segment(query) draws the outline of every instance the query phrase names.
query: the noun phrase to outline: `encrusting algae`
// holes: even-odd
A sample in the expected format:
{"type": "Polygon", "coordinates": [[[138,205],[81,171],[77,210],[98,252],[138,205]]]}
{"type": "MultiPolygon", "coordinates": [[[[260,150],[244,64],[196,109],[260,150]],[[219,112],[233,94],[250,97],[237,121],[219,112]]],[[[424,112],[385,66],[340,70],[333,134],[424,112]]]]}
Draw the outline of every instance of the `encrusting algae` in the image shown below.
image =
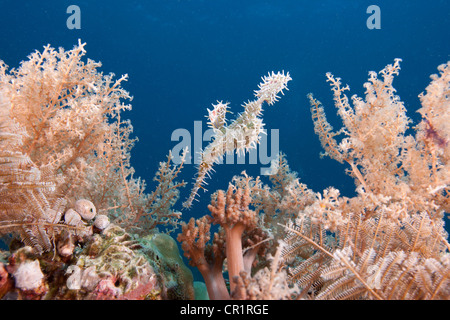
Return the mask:
{"type": "MultiPolygon", "coordinates": [[[[271,164],[272,174],[266,183],[259,177],[250,177],[245,172],[234,177],[226,190],[218,190],[211,195],[210,215],[184,222],[179,211],[174,208],[185,181],[177,181],[188,150],[183,151],[180,164],[175,165],[170,151],[166,162],[161,162],[155,176],[156,188],[147,193],[145,181],[135,177],[130,161],[130,151],[134,144],[131,123],[121,116],[129,109],[130,94],[120,86],[127,78],[99,72],[100,63],[83,59],[86,45],[80,42],[72,50],[56,49],[46,46],[42,52],[36,51],[16,69],[9,70],[0,60],[0,234],[9,248],[0,252],[0,299],[108,299],[141,300],[210,298],[216,299],[450,299],[450,246],[444,226],[445,214],[450,212],[450,62],[439,67],[425,93],[420,94],[422,120],[409,132],[411,121],[393,86],[393,80],[400,70],[400,58],[378,73],[370,71],[364,98],[345,95],[349,88],[329,72],[327,77],[343,127],[336,132],[327,121],[324,107],[312,94],[308,95],[315,131],[327,156],[347,166],[347,172],[354,179],[356,195],[349,199],[332,186],[319,193],[309,189],[288,166],[286,155],[281,153],[271,164]],[[194,283],[192,272],[183,262],[178,244],[191,265],[199,269],[206,284],[194,283]],[[218,225],[217,233],[211,234],[212,224],[218,225]],[[177,237],[170,236],[180,226],[177,237]]],[[[228,152],[246,152],[257,145],[263,126],[262,105],[275,103],[291,79],[289,73],[273,72],[263,78],[253,101],[244,104],[244,112],[226,126],[227,104],[219,102],[208,112],[209,124],[215,135],[203,152],[195,183],[183,207],[189,207],[215,164],[228,152]]]]}

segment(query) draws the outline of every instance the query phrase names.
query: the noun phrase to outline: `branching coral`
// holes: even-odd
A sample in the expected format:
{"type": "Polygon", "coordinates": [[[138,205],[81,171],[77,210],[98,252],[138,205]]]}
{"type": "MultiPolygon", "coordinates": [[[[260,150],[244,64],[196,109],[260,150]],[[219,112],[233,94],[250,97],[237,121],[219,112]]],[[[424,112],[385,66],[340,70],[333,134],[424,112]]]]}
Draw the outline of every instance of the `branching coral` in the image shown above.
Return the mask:
{"type": "Polygon", "coordinates": [[[47,45],[42,52],[36,51],[16,69],[9,71],[4,63],[0,61],[0,83],[1,97],[0,101],[1,133],[2,180],[1,191],[3,196],[0,211],[0,233],[11,232],[11,226],[20,233],[22,239],[40,251],[52,249],[52,231],[61,227],[60,218],[67,204],[71,207],[77,199],[85,198],[93,202],[100,213],[108,215],[117,222],[135,231],[150,230],[160,225],[177,228],[180,214],[171,208],[178,198],[178,189],[185,183],[174,181],[183,165],[171,167],[171,154],[166,162],[161,163],[156,179],[158,183],[155,191],[149,195],[145,191],[145,181],[134,177],[134,170],[130,164],[130,151],[137,139],[131,138],[132,128],[130,121],[122,119],[122,113],[132,107],[123,102],[131,99],[129,93],[121,87],[129,76],[123,76],[115,80],[113,74],[105,75],[97,69],[102,65],[89,59],[84,62],[85,44],[80,42],[71,50],[55,49],[47,45]]]}
{"type": "MultiPolygon", "coordinates": [[[[378,74],[370,71],[369,80],[365,85],[366,91],[365,100],[356,96],[352,96],[353,108],[344,92],[349,90],[348,86],[342,87],[340,79],[327,74],[328,80],[331,84],[338,113],[342,119],[344,127],[335,133],[326,120],[323,108],[318,101],[309,95],[315,128],[327,155],[340,162],[347,162],[350,166],[350,173],[367,193],[380,194],[391,197],[405,206],[405,212],[425,210],[431,214],[442,213],[442,210],[428,210],[431,203],[448,208],[448,186],[450,182],[447,141],[449,137],[448,119],[448,82],[449,64],[438,67],[442,74],[433,77],[433,81],[427,89],[427,94],[420,95],[423,106],[419,111],[425,119],[419,124],[416,137],[406,136],[406,131],[411,120],[406,116],[406,110],[392,85],[393,79],[400,69],[398,58],[393,65],[389,65],[380,72],[383,78],[378,80],[378,74]],[[340,134],[344,135],[339,143],[335,138],[340,134]],[[403,201],[409,197],[412,201],[403,201]]],[[[443,216],[439,214],[432,219],[439,219],[443,216]]]]}
{"type": "MultiPolygon", "coordinates": [[[[342,196],[337,189],[330,187],[321,192],[313,192],[291,172],[283,153],[272,164],[271,185],[264,185],[260,179],[242,175],[234,178],[227,191],[219,190],[213,194],[209,209],[211,215],[184,223],[178,238],[185,255],[203,276],[211,299],[448,299],[450,295],[450,246],[444,226],[444,215],[450,211],[450,62],[441,66],[424,93],[420,94],[422,121],[416,126],[414,135],[409,135],[410,118],[392,83],[400,68],[400,59],[396,60],[378,73],[370,71],[364,98],[345,95],[350,89],[330,73],[326,74],[343,127],[335,131],[328,122],[322,104],[310,94],[311,111],[315,129],[326,155],[346,166],[356,185],[356,195],[350,198],[342,196]],[[211,243],[211,223],[220,226],[211,243]],[[224,276],[224,263],[230,279],[228,290],[224,276]]],[[[181,164],[174,166],[170,152],[166,162],[161,162],[155,178],[157,188],[147,195],[145,181],[135,177],[130,162],[130,151],[135,142],[130,122],[122,119],[122,113],[132,107],[122,102],[132,98],[122,87],[127,75],[115,80],[113,74],[105,75],[97,70],[101,64],[91,60],[83,61],[85,44],[80,43],[71,50],[54,49],[47,45],[42,52],[34,52],[19,68],[10,70],[0,61],[0,234],[15,232],[27,246],[19,252],[31,251],[35,261],[14,269],[16,256],[12,255],[9,266],[0,265],[0,296],[13,286],[4,274],[10,272],[24,289],[31,288],[22,276],[32,269],[37,277],[35,299],[47,294],[46,272],[59,272],[54,278],[59,284],[62,278],[68,290],[57,292],[53,287],[48,293],[50,297],[66,296],[81,291],[93,298],[152,298],[161,296],[154,269],[168,274],[161,283],[164,297],[190,298],[194,296],[189,272],[183,267],[174,242],[159,233],[149,238],[153,243],[146,252],[155,259],[153,267],[138,250],[143,248],[116,224],[109,225],[109,218],[136,233],[142,234],[161,225],[176,228],[181,214],[172,208],[184,183],[176,181],[183,166],[187,150],[183,152],[181,164]],[[85,224],[80,215],[65,209],[77,207],[81,198],[90,199],[89,208],[97,208],[102,220],[85,224]],[[74,236],[89,238],[81,251],[75,250],[74,236]],[[55,248],[54,256],[40,254],[55,248]],[[76,258],[78,264],[69,266],[65,264],[76,258]],[[179,287],[173,282],[185,282],[185,286],[179,287]],[[61,278],[61,270],[69,271],[61,278]]],[[[218,102],[208,113],[209,125],[214,131],[213,141],[203,150],[194,187],[183,206],[189,207],[215,164],[228,152],[245,152],[257,145],[263,126],[261,116],[263,103],[274,104],[291,79],[288,73],[272,73],[264,78],[255,94],[255,100],[244,103],[244,112],[226,126],[227,103],[218,102]]],[[[89,210],[84,220],[92,219],[89,210]]]]}
{"type": "Polygon", "coordinates": [[[349,173],[355,178],[357,195],[352,198],[341,197],[336,189],[330,188],[316,195],[316,199],[299,212],[295,220],[286,227],[287,232],[282,258],[288,267],[290,279],[301,288],[300,298],[329,299],[448,299],[450,295],[450,247],[444,227],[444,212],[449,210],[449,182],[448,139],[450,131],[449,121],[450,63],[439,67],[440,75],[434,75],[426,93],[420,95],[423,107],[418,111],[425,117],[416,128],[416,136],[406,136],[406,128],[411,121],[407,118],[405,109],[392,85],[394,75],[398,74],[400,59],[380,72],[382,81],[374,71],[369,74],[369,82],[365,84],[366,92],[365,100],[352,96],[353,108],[344,92],[350,88],[341,86],[340,79],[326,74],[333,90],[335,103],[344,126],[341,130],[335,133],[326,120],[324,110],[320,103],[309,94],[315,129],[328,156],[342,163],[348,163],[350,167],[349,173]],[[340,142],[336,139],[339,135],[344,135],[340,142]]]}
{"type": "Polygon", "coordinates": [[[144,234],[158,226],[166,227],[167,232],[173,232],[178,226],[180,222],[181,212],[172,209],[179,197],[179,188],[184,187],[186,182],[176,180],[184,164],[187,151],[185,148],[181,156],[181,161],[179,165],[175,165],[172,161],[173,157],[170,151],[166,162],[160,162],[159,167],[153,180],[157,182],[156,189],[149,194],[144,193],[145,187],[145,182],[140,180],[123,181],[127,188],[126,193],[122,195],[122,207],[114,207],[111,213],[115,221],[124,227],[138,234],[144,234]],[[123,206],[130,209],[125,216],[122,211],[123,206]],[[131,189],[132,183],[137,187],[131,189]],[[140,190],[137,192],[131,192],[134,190],[140,190]]]}
{"type": "Polygon", "coordinates": [[[252,200],[252,204],[256,211],[264,228],[270,232],[275,239],[281,239],[286,232],[280,225],[285,224],[291,219],[296,217],[299,211],[304,209],[308,205],[312,204],[316,199],[316,194],[303,183],[301,183],[296,173],[290,169],[285,153],[280,153],[271,163],[271,170],[272,174],[268,176],[271,185],[264,184],[262,180],[258,177],[254,178],[250,177],[244,172],[240,175],[234,176],[232,182],[236,187],[244,189],[248,186],[251,190],[252,200]]]}
{"type": "MultiPolygon", "coordinates": [[[[416,136],[406,135],[411,120],[406,116],[406,110],[392,85],[394,77],[400,70],[400,59],[378,73],[370,72],[365,99],[352,96],[353,107],[345,93],[350,88],[342,86],[340,79],[326,74],[333,90],[335,103],[343,123],[343,128],[335,132],[327,121],[324,109],[319,101],[309,95],[313,121],[326,155],[349,166],[348,172],[356,181],[356,196],[349,198],[341,196],[339,190],[329,187],[321,193],[315,193],[300,182],[290,170],[284,155],[272,163],[271,185],[264,185],[259,178],[253,179],[245,175],[233,178],[236,188],[248,188],[251,202],[265,227],[270,230],[273,240],[283,240],[277,251],[281,266],[274,268],[263,268],[251,275],[244,270],[230,279],[234,285],[231,297],[239,299],[265,298],[330,299],[448,299],[450,295],[450,247],[444,227],[444,213],[449,211],[449,154],[450,63],[439,67],[440,75],[434,75],[426,93],[420,95],[422,120],[416,128],[416,136]],[[273,277],[274,271],[287,270],[288,286],[282,277],[278,280],[273,277]],[[267,291],[276,281],[284,289],[272,295],[267,291]]],[[[226,213],[223,194],[218,192],[209,209],[220,218],[226,213]]],[[[217,219],[223,221],[233,224],[235,220],[217,219]]],[[[227,206],[231,195],[227,193],[227,206]]]]}
{"type": "MultiPolygon", "coordinates": [[[[1,85],[6,88],[11,105],[11,115],[26,130],[27,135],[24,139],[22,151],[32,159],[38,167],[46,167],[57,173],[63,174],[66,180],[55,187],[70,198],[80,195],[93,199],[97,197],[87,197],[89,192],[94,193],[93,186],[89,183],[92,171],[101,174],[118,167],[121,161],[126,165],[127,155],[134,141],[129,138],[132,129],[130,123],[120,120],[120,113],[125,110],[129,110],[132,106],[121,103],[121,99],[130,99],[128,92],[121,88],[121,83],[127,79],[126,75],[115,81],[112,74],[105,76],[96,70],[102,65],[89,59],[85,64],[82,59],[85,53],[84,45],[80,42],[73,50],[65,51],[61,48],[57,51],[49,46],[45,47],[43,52],[36,51],[29,56],[29,60],[22,62],[21,66],[7,74],[6,67],[2,66],[1,85]],[[91,169],[95,168],[104,168],[103,172],[91,169]]],[[[97,193],[105,193],[108,183],[101,184],[96,183],[97,193]]]]}

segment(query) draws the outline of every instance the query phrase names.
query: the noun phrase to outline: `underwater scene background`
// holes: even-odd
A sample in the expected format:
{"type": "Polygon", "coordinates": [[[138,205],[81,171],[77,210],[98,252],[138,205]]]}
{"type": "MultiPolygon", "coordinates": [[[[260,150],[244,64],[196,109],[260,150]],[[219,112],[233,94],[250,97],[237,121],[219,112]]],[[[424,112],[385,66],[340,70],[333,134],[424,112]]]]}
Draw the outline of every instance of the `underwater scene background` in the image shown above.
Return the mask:
{"type": "MultiPolygon", "coordinates": [[[[351,194],[354,190],[353,180],[344,174],[342,165],[330,159],[319,159],[320,143],[314,133],[306,94],[313,92],[328,104],[332,104],[332,97],[325,76],[325,72],[331,72],[350,85],[353,93],[361,94],[369,71],[378,71],[396,58],[403,59],[402,70],[395,81],[395,86],[412,119],[418,119],[416,111],[419,107],[418,93],[423,92],[437,66],[449,60],[450,43],[446,41],[450,24],[448,1],[377,1],[382,11],[381,29],[368,30],[366,23],[369,16],[366,12],[372,1],[245,1],[168,1],[81,1],[77,3],[81,9],[81,29],[67,29],[66,21],[70,15],[65,12],[71,1],[2,1],[1,38],[1,59],[11,67],[17,67],[26,56],[48,44],[56,48],[71,49],[80,39],[87,44],[87,57],[103,64],[101,69],[106,73],[112,72],[119,76],[128,73],[129,81],[123,85],[133,97],[133,110],[123,115],[131,120],[138,141],[133,149],[131,160],[137,174],[150,184],[159,163],[178,142],[171,141],[172,132],[181,127],[193,132],[194,121],[202,121],[206,131],[206,109],[218,100],[230,101],[231,112],[240,113],[242,103],[251,99],[261,76],[273,71],[289,71],[293,79],[289,86],[289,93],[274,106],[266,108],[264,120],[267,129],[279,129],[279,149],[288,155],[291,168],[298,172],[303,182],[318,192],[331,185],[337,187],[344,194],[351,194]]],[[[231,177],[245,169],[258,175],[260,166],[229,165],[225,169],[218,169],[209,181],[209,189],[225,188],[231,177]]],[[[184,179],[190,183],[195,173],[194,165],[187,165],[182,174],[184,179]]],[[[335,112],[330,105],[329,120],[334,121],[335,112]]],[[[199,200],[209,202],[209,196],[202,196],[199,200]]],[[[181,192],[188,195],[189,188],[183,188],[181,192]]],[[[204,211],[205,206],[197,205],[197,210],[204,211]]],[[[194,209],[186,215],[195,214],[194,209]]]]}
{"type": "MultiPolygon", "coordinates": [[[[124,119],[130,119],[133,129],[131,136],[139,139],[131,151],[130,165],[135,169],[135,175],[145,180],[150,191],[158,184],[153,179],[161,161],[165,161],[168,152],[179,144],[179,138],[171,138],[176,132],[188,132],[192,139],[189,147],[195,154],[208,145],[206,140],[200,145],[192,142],[208,129],[208,111],[217,101],[230,102],[227,119],[233,119],[243,112],[242,104],[253,99],[262,77],[272,72],[287,71],[292,78],[280,100],[273,105],[264,105],[263,121],[268,134],[266,156],[274,159],[279,150],[285,154],[291,170],[297,172],[299,181],[315,192],[321,192],[330,186],[340,190],[340,196],[355,197],[355,179],[344,172],[349,166],[319,155],[324,151],[311,118],[309,93],[322,102],[329,122],[335,128],[341,128],[341,121],[337,114],[326,73],[330,72],[350,87],[349,97],[354,94],[363,98],[369,71],[379,72],[398,58],[402,59],[401,68],[393,83],[396,93],[404,103],[407,116],[414,121],[407,132],[413,134],[412,128],[420,122],[422,116],[416,111],[422,106],[419,96],[430,83],[430,75],[438,73],[437,67],[450,61],[450,3],[446,0],[400,0],[390,1],[340,0],[224,1],[220,0],[108,1],[26,1],[0,0],[0,58],[10,69],[19,67],[21,62],[35,50],[42,51],[45,45],[70,50],[80,42],[85,43],[86,58],[101,62],[100,72],[116,74],[116,78],[128,73],[128,81],[121,83],[121,87],[130,93],[132,109],[121,114],[124,119]],[[66,12],[71,4],[80,8],[80,28],[69,28],[69,20],[73,12],[66,12]],[[374,12],[367,9],[374,4],[380,11],[379,20],[370,20],[374,12]],[[378,28],[370,28],[371,23],[379,23],[378,28]]],[[[256,163],[233,164],[229,163],[215,165],[211,177],[206,179],[208,192],[200,189],[191,209],[182,209],[182,203],[189,195],[199,166],[186,162],[177,179],[186,181],[187,185],[180,189],[180,199],[173,207],[182,212],[182,221],[207,215],[212,193],[219,189],[226,190],[233,177],[244,171],[254,178],[271,165],[260,157],[256,163]]],[[[203,280],[197,268],[191,267],[195,280],[203,280]]],[[[264,183],[268,183],[268,177],[260,176],[264,183]]],[[[445,230],[450,231],[445,217],[445,230]]]]}

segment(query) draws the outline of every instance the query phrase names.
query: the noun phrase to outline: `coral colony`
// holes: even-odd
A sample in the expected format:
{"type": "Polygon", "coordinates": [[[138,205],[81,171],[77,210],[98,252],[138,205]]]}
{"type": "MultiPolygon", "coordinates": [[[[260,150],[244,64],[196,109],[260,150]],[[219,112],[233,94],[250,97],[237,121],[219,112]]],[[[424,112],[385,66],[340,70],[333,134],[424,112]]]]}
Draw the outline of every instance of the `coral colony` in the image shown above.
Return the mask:
{"type": "MultiPolygon", "coordinates": [[[[420,94],[422,120],[413,126],[392,83],[399,72],[401,59],[396,60],[378,73],[370,71],[364,97],[346,96],[350,89],[330,73],[326,74],[343,127],[335,131],[328,122],[321,102],[309,93],[313,124],[326,156],[341,163],[355,181],[355,197],[344,197],[332,186],[320,192],[309,189],[289,167],[286,154],[281,153],[273,162],[270,177],[252,177],[243,172],[232,179],[226,189],[212,192],[208,215],[186,221],[174,207],[186,182],[178,180],[188,150],[183,151],[180,163],[174,164],[172,153],[160,164],[155,176],[156,188],[149,192],[143,180],[135,177],[129,155],[135,141],[130,136],[133,126],[121,116],[130,106],[131,95],[120,86],[127,78],[99,72],[100,63],[84,58],[86,45],[80,42],[70,51],[48,47],[33,53],[16,69],[10,69],[0,60],[0,234],[8,250],[0,251],[0,299],[366,299],[450,299],[450,246],[444,226],[445,213],[450,212],[450,62],[439,66],[425,92],[420,94]],[[199,269],[204,281],[194,282],[192,272],[183,262],[177,243],[192,267],[199,269]],[[217,225],[217,231],[212,235],[212,225],[217,225]]],[[[208,113],[209,125],[214,131],[213,141],[202,151],[194,186],[183,207],[189,208],[217,162],[228,152],[245,153],[256,146],[263,127],[262,106],[276,103],[291,79],[289,73],[272,72],[263,78],[253,100],[243,104],[244,110],[230,124],[226,123],[227,103],[218,102],[208,113]]]]}

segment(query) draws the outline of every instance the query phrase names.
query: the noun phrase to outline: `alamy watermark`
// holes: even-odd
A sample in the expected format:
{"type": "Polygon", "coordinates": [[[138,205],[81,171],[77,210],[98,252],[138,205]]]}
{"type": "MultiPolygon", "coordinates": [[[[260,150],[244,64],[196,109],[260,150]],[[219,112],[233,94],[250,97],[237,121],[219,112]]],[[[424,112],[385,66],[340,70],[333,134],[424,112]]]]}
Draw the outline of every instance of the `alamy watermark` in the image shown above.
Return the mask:
{"type": "MultiPolygon", "coordinates": [[[[279,129],[270,129],[269,133],[265,128],[258,138],[260,142],[256,147],[251,149],[246,152],[241,152],[237,155],[236,152],[229,152],[218,160],[218,164],[250,164],[254,165],[258,164],[264,166],[268,165],[268,167],[260,167],[260,175],[269,175],[274,174],[275,169],[272,160],[278,159],[279,151],[279,129]],[[270,146],[270,155],[269,152],[269,144],[270,146]]],[[[173,162],[176,164],[181,164],[181,154],[183,149],[188,148],[188,153],[185,160],[186,164],[201,164],[201,151],[203,150],[204,142],[210,142],[214,135],[214,130],[210,128],[203,132],[203,128],[202,121],[194,121],[194,125],[193,136],[188,129],[180,128],[173,131],[171,137],[171,141],[179,141],[172,149],[173,162]]]]}
{"type": "MultiPolygon", "coordinates": [[[[71,5],[67,7],[66,13],[71,15],[66,19],[66,25],[68,29],[81,29],[81,8],[77,5],[71,5]]],[[[371,15],[367,18],[366,24],[367,28],[371,30],[376,29],[381,29],[381,10],[379,6],[375,5],[371,5],[367,8],[366,13],[371,15]]]]}
{"type": "Polygon", "coordinates": [[[381,29],[381,10],[379,6],[375,5],[371,5],[367,8],[366,13],[371,15],[367,18],[366,24],[367,28],[371,30],[376,29],[381,29]]]}
{"type": "Polygon", "coordinates": [[[66,25],[68,29],[81,29],[81,10],[79,6],[75,5],[71,5],[67,7],[66,13],[71,15],[67,18],[66,22],[66,25]]]}

